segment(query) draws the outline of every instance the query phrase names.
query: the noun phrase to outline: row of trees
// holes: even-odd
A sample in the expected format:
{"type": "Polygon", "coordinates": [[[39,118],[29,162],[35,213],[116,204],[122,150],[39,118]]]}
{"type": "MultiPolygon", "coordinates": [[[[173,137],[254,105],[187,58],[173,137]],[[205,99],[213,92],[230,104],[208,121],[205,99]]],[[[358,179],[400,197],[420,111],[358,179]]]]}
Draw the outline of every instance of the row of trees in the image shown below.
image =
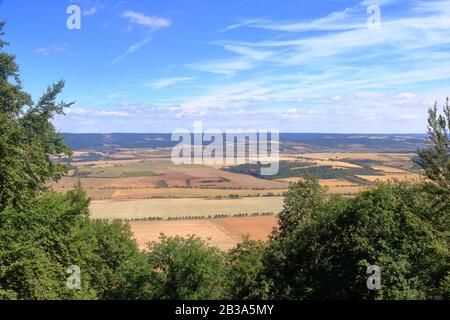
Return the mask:
{"type": "Polygon", "coordinates": [[[315,179],[309,178],[292,186],[286,196],[284,209],[279,216],[279,228],[266,243],[246,239],[226,254],[193,236],[186,238],[161,236],[160,242],[150,244],[146,252],[139,251],[127,224],[116,222],[93,221],[89,219],[89,202],[81,186],[63,196],[46,188],[48,181],[59,179],[66,169],[57,159],[71,156],[50,120],[71,104],[55,102],[63,87],[63,82],[52,84],[36,104],[23,89],[14,57],[2,51],[6,43],[0,39],[0,299],[314,299],[405,299],[450,299],[449,223],[450,211],[450,158],[449,151],[450,110],[447,102],[442,116],[435,107],[430,110],[429,129],[432,145],[431,149],[419,150],[419,162],[429,180],[425,183],[387,183],[363,192],[350,199],[328,195],[315,179]],[[382,286],[380,291],[369,291],[366,286],[367,265],[378,265],[382,271],[382,286]],[[67,285],[67,267],[75,264],[81,269],[81,290],[72,290],[67,285]]]}

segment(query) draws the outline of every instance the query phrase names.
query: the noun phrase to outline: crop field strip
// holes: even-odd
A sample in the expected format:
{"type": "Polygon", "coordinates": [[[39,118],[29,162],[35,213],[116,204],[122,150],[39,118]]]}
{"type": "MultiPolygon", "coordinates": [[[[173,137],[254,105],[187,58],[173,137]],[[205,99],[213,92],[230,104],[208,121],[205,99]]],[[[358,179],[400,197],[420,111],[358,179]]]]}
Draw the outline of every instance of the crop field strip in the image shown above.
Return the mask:
{"type": "Polygon", "coordinates": [[[154,241],[158,241],[160,234],[163,233],[168,236],[179,236],[184,237],[194,234],[210,244],[224,250],[228,250],[232,248],[240,242],[244,236],[248,235],[251,239],[265,241],[277,225],[276,217],[270,216],[266,217],[253,217],[231,218],[226,218],[207,220],[160,221],[142,222],[130,222],[131,229],[136,240],[140,248],[146,250],[148,242],[154,241]]]}
{"type": "Polygon", "coordinates": [[[228,199],[204,199],[200,198],[162,199],[148,199],[117,201],[112,200],[100,201],[93,201],[91,204],[91,217],[95,219],[123,219],[154,218],[171,219],[183,217],[202,217],[206,218],[210,216],[221,215],[251,214],[272,212],[276,213],[280,212],[283,206],[283,197],[252,197],[250,198],[228,199]]]}

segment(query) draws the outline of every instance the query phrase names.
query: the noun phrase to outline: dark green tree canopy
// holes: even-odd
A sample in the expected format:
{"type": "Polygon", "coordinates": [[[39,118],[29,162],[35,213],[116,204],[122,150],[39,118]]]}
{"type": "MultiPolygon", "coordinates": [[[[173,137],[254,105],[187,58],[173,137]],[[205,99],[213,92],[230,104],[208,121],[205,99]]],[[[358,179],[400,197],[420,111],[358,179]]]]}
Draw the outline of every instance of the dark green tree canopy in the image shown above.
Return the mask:
{"type": "Polygon", "coordinates": [[[415,161],[424,171],[426,176],[432,185],[438,192],[445,193],[446,197],[449,197],[450,191],[450,111],[449,100],[447,97],[443,110],[443,114],[439,114],[436,101],[433,107],[429,109],[428,126],[428,131],[430,143],[430,147],[427,149],[419,149],[418,154],[419,158],[415,161]]]}
{"type": "MultiPolygon", "coordinates": [[[[62,137],[58,134],[50,121],[56,114],[63,114],[63,109],[71,105],[63,102],[57,103],[56,98],[64,86],[64,82],[60,81],[50,86],[36,104],[32,102],[30,95],[23,91],[19,73],[19,68],[15,62],[14,56],[3,51],[7,43],[0,39],[0,210],[9,205],[19,207],[22,201],[32,194],[36,194],[45,189],[45,184],[50,180],[57,180],[66,171],[66,167],[55,160],[72,155],[62,141],[62,137]]],[[[4,23],[0,23],[0,36],[2,36],[4,23]]]]}

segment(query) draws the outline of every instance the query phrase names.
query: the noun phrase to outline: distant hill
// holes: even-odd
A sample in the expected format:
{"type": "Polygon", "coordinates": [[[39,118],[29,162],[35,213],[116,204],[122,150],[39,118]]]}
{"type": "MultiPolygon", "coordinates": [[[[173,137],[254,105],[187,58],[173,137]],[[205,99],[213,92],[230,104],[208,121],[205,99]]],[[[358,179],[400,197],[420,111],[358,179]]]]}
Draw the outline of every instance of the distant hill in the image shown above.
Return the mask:
{"type": "MultiPolygon", "coordinates": [[[[326,134],[304,133],[280,133],[281,151],[286,153],[301,152],[415,152],[417,148],[426,145],[426,135],[416,134],[326,134]]],[[[113,152],[118,149],[129,148],[133,149],[140,148],[170,148],[179,143],[171,141],[171,134],[150,133],[142,134],[126,133],[104,134],[82,134],[62,133],[65,143],[69,145],[72,150],[79,151],[83,150],[113,152]]]]}

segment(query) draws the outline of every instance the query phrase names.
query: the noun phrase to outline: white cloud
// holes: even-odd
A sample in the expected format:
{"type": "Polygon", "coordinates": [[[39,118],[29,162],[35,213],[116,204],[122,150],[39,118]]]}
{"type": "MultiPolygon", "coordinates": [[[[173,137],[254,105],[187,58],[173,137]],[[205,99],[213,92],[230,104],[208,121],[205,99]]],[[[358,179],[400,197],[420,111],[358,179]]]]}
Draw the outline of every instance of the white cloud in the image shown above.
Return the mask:
{"type": "Polygon", "coordinates": [[[254,62],[249,59],[245,58],[238,58],[236,59],[212,60],[201,61],[188,64],[186,67],[190,69],[200,71],[220,74],[227,75],[232,75],[239,71],[243,71],[251,69],[255,66],[254,62]]]}
{"type": "MultiPolygon", "coordinates": [[[[427,109],[430,105],[428,96],[417,96],[409,100],[406,104],[399,98],[399,94],[386,94],[362,91],[358,93],[346,95],[331,103],[325,98],[310,99],[295,106],[289,106],[274,108],[267,105],[257,110],[248,107],[244,101],[237,102],[227,108],[217,108],[187,111],[186,105],[159,105],[132,103],[124,104],[112,109],[70,109],[65,117],[58,117],[56,121],[57,128],[67,132],[169,132],[180,127],[190,129],[189,125],[198,120],[204,121],[209,128],[218,128],[222,130],[234,128],[273,128],[285,132],[382,133],[425,133],[427,109]]],[[[239,93],[237,86],[233,89],[225,88],[230,93],[239,93]]]]}
{"type": "Polygon", "coordinates": [[[367,6],[374,5],[381,6],[385,6],[400,2],[401,0],[364,0],[360,2],[361,7],[362,6],[367,6]]]}
{"type": "Polygon", "coordinates": [[[241,27],[249,27],[281,31],[294,32],[317,31],[344,30],[350,30],[359,27],[361,22],[365,24],[365,20],[360,22],[360,23],[349,22],[348,19],[354,10],[355,9],[349,8],[345,9],[344,11],[334,12],[325,17],[310,21],[302,22],[304,21],[294,22],[280,22],[271,20],[266,18],[247,20],[242,22],[242,23],[231,25],[222,30],[229,30],[241,27]]]}
{"type": "Polygon", "coordinates": [[[53,55],[68,53],[69,51],[69,45],[67,44],[60,44],[62,45],[58,45],[46,47],[41,47],[36,49],[35,52],[35,53],[46,56],[53,55]]]}
{"type": "MultiPolygon", "coordinates": [[[[131,24],[140,25],[150,29],[150,31],[154,31],[163,28],[169,27],[171,24],[171,20],[155,16],[148,16],[142,13],[137,12],[129,10],[123,13],[121,17],[128,19],[131,24]]],[[[152,40],[151,36],[147,36],[138,42],[132,45],[122,54],[116,57],[110,64],[115,64],[121,61],[130,54],[134,53],[147,45],[152,40]]]]}
{"type": "Polygon", "coordinates": [[[111,64],[115,64],[121,61],[127,56],[130,54],[134,53],[145,46],[149,43],[150,43],[152,39],[151,37],[147,37],[132,45],[122,54],[114,59],[111,63],[111,64]]]}
{"type": "Polygon", "coordinates": [[[190,77],[173,77],[169,78],[165,78],[152,81],[144,85],[148,87],[155,89],[161,89],[167,87],[173,86],[181,82],[184,82],[193,80],[196,78],[190,77]]]}
{"type": "Polygon", "coordinates": [[[416,94],[408,92],[403,92],[398,95],[398,98],[403,99],[411,99],[416,97],[416,94]]]}
{"type": "Polygon", "coordinates": [[[171,25],[171,20],[165,18],[154,16],[148,16],[142,13],[137,12],[129,10],[123,13],[122,17],[125,18],[129,19],[130,23],[136,24],[152,28],[153,29],[158,29],[168,27],[171,25]]]}
{"type": "Polygon", "coordinates": [[[96,7],[93,7],[86,9],[83,11],[83,15],[86,16],[90,16],[96,14],[98,12],[98,8],[96,7]]]}
{"type": "MultiPolygon", "coordinates": [[[[132,104],[101,113],[88,113],[84,111],[71,115],[74,122],[92,118],[100,123],[103,116],[119,127],[127,125],[128,130],[116,129],[111,131],[164,131],[179,127],[186,127],[187,121],[203,119],[215,127],[271,127],[282,126],[281,131],[312,132],[413,132],[420,133],[425,131],[427,110],[433,100],[447,95],[450,90],[450,17],[447,13],[450,1],[416,1],[414,6],[397,15],[383,15],[381,31],[368,30],[366,26],[367,12],[362,7],[341,11],[312,21],[282,22],[265,19],[256,19],[231,26],[223,30],[245,27],[280,31],[278,35],[257,41],[247,41],[217,40],[210,44],[223,46],[224,58],[197,61],[184,65],[189,69],[217,74],[210,77],[218,80],[202,84],[197,83],[189,96],[176,96],[172,105],[147,106],[132,104]],[[128,124],[120,124],[121,112],[126,113],[128,124]]],[[[157,79],[146,85],[155,89],[172,86],[193,79],[187,76],[157,79]]],[[[125,55],[136,51],[147,43],[137,43],[126,51],[125,55]]]]}

